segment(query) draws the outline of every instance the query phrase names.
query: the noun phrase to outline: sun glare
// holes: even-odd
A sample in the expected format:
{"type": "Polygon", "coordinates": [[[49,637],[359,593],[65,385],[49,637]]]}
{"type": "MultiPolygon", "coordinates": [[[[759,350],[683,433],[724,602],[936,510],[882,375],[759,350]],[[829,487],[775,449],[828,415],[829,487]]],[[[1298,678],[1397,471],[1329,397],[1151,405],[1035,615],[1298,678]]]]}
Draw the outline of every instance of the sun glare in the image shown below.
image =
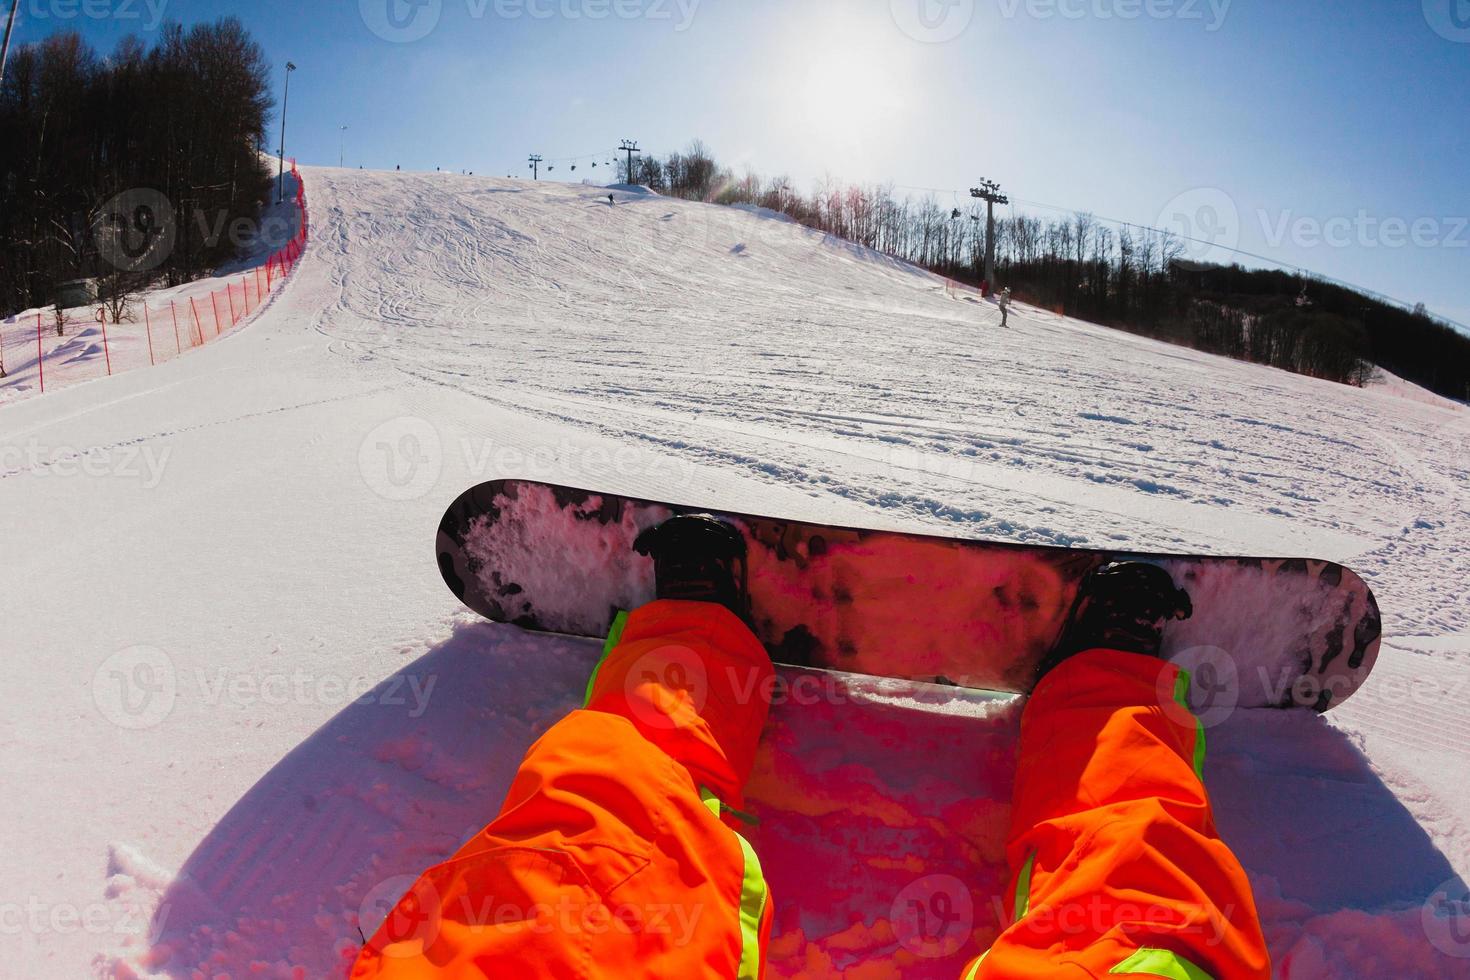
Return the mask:
{"type": "Polygon", "coordinates": [[[829,144],[851,146],[866,139],[904,104],[894,62],[870,43],[832,44],[803,66],[798,91],[798,121],[806,133],[829,144]]]}

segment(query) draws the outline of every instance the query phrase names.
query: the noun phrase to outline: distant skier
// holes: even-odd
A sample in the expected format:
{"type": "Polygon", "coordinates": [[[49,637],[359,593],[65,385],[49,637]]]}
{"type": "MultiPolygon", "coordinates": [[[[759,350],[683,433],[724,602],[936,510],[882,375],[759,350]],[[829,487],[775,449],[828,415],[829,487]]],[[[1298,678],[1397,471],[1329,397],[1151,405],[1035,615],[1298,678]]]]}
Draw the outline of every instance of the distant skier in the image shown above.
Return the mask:
{"type": "MultiPolygon", "coordinates": [[[[737,532],[709,517],[687,514],[642,533],[634,548],[654,559],[657,600],[615,620],[583,705],[553,726],[526,754],[499,816],[448,861],[428,870],[399,902],[358,956],[353,980],[441,977],[714,977],[755,979],[763,975],[774,910],[757,855],[740,832],[744,786],[751,773],[776,680],[769,656],[749,627],[745,542],[737,532]]],[[[1004,897],[1010,924],[962,975],[967,979],[1113,975],[1226,980],[1270,980],[1269,956],[1245,872],[1218,835],[1201,775],[1204,732],[1186,711],[1189,675],[1160,658],[1163,622],[1192,614],[1189,597],[1157,566],[1125,562],[1103,567],[1089,580],[1022,713],[1019,760],[1006,855],[1012,871],[1004,897]]],[[[840,866],[812,870],[841,875],[840,866]]]]}
{"type": "Polygon", "coordinates": [[[1008,315],[1012,300],[1012,294],[1011,290],[1008,286],[1001,293],[998,304],[1002,317],[1002,328],[1008,328],[1008,315]]]}
{"type": "Polygon", "coordinates": [[[609,193],[608,198],[611,206],[616,206],[616,200],[613,193],[609,193]]]}

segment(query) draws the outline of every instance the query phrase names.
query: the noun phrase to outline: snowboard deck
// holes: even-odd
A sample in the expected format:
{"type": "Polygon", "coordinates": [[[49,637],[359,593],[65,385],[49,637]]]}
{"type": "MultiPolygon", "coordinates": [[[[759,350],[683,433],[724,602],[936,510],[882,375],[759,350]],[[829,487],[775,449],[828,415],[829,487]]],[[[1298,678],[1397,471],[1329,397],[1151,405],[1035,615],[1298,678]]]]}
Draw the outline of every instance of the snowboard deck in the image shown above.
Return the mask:
{"type": "Polygon", "coordinates": [[[1118,560],[1145,560],[1163,567],[1192,597],[1194,616],[1165,626],[1163,654],[1194,673],[1191,707],[1200,712],[1241,707],[1307,707],[1324,712],[1356,691],[1373,669],[1381,639],[1381,617],[1371,589],[1347,567],[1329,561],[1294,558],[1208,557],[1046,547],[824,525],[673,504],[526,481],[485,482],[465,492],[446,512],[437,535],[437,562],[447,585],[468,607],[487,618],[530,630],[601,638],[618,613],[654,599],[654,564],[631,547],[638,533],[679,513],[710,513],[736,527],[746,539],[753,628],[776,662],[1018,694],[1030,690],[1037,666],[1058,640],[1085,576],[1096,567],[1118,560]]]}

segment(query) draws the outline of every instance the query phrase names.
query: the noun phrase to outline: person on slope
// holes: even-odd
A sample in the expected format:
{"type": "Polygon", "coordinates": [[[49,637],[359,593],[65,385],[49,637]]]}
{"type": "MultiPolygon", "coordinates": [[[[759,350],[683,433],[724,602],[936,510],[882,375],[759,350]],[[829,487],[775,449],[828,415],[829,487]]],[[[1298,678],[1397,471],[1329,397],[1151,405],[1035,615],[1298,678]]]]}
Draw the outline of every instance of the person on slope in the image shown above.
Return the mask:
{"type": "MultiPolygon", "coordinates": [[[[757,980],[763,975],[774,910],[757,855],[739,831],[747,782],[768,711],[774,669],[748,622],[744,540],[710,517],[683,516],[645,532],[634,546],[655,560],[657,601],[618,617],[588,685],[585,706],[555,724],[527,753],[499,816],[449,860],[427,871],[397,904],[354,962],[352,978],[735,978],[757,980]]],[[[1246,875],[1216,831],[1202,778],[1203,731],[1184,707],[1189,675],[1159,658],[1163,622],[1191,614],[1189,597],[1158,567],[1127,562],[1094,572],[1023,711],[1017,784],[1006,851],[1012,874],[1005,898],[1012,922],[961,979],[1162,977],[1177,980],[1270,980],[1269,958],[1246,875]]]]}
{"type": "Polygon", "coordinates": [[[1002,291],[998,303],[1002,318],[1002,328],[1008,328],[1008,315],[1012,300],[1012,290],[1008,287],[1002,291]]]}

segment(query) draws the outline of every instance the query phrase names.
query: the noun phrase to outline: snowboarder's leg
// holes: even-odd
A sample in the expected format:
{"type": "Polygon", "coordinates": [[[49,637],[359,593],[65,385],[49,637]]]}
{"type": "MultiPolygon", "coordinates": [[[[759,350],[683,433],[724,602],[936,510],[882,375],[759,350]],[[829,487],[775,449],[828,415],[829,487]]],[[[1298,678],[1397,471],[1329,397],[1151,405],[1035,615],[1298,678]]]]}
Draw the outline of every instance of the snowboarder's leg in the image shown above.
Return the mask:
{"type": "Polygon", "coordinates": [[[1270,980],[1269,959],[1247,878],[1236,858],[1218,836],[1201,776],[1205,735],[1184,704],[1189,677],[1175,666],[1138,653],[1093,648],[1066,658],[1040,681],[1023,713],[1020,760],[1007,855],[1013,870],[1007,899],[1013,923],[963,976],[992,980],[1067,975],[1102,977],[1120,974],[1203,980],[1270,980]]]}
{"type": "Polygon", "coordinates": [[[357,960],[352,976],[387,978],[458,976],[716,976],[758,978],[771,923],[771,908],[758,861],[750,847],[732,828],[768,709],[773,669],[763,646],[734,613],[715,603],[660,600],[621,620],[589,684],[586,707],[553,726],[528,752],[498,818],[447,862],[428,871],[398,905],[357,960]]]}

